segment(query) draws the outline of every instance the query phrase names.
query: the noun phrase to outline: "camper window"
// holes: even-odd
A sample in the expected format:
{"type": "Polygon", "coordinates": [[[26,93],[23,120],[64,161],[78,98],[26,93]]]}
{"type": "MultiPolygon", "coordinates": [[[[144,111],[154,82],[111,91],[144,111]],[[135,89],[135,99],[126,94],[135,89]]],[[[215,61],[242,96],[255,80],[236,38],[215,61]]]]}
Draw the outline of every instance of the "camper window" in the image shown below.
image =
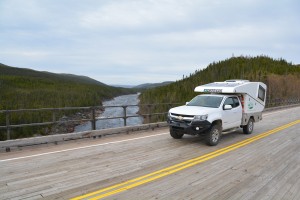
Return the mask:
{"type": "Polygon", "coordinates": [[[259,86],[258,97],[258,98],[264,102],[265,100],[265,89],[261,86],[259,86]]]}

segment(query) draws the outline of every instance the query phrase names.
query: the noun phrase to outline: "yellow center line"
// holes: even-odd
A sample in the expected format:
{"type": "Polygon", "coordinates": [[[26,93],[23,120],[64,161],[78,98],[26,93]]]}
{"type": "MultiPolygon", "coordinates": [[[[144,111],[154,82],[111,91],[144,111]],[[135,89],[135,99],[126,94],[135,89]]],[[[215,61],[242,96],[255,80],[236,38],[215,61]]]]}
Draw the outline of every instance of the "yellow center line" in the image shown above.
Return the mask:
{"type": "Polygon", "coordinates": [[[275,133],[290,127],[299,123],[300,123],[300,119],[290,123],[276,128],[268,131],[234,144],[218,150],[212,152],[177,164],[171,166],[133,179],[108,187],[80,196],[71,199],[73,200],[88,199],[95,200],[110,196],[130,189],[144,184],[155,180],[169,175],[201,163],[239,148],[275,133]]]}

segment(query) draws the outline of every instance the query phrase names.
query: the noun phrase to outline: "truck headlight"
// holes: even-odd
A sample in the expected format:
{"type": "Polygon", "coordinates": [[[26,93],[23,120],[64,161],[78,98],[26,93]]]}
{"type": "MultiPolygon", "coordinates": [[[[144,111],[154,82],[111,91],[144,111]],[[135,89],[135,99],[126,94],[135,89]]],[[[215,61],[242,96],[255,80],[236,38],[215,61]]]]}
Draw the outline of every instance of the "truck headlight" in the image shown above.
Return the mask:
{"type": "Polygon", "coordinates": [[[195,115],[194,118],[194,120],[203,121],[207,119],[208,117],[208,115],[195,115]]]}

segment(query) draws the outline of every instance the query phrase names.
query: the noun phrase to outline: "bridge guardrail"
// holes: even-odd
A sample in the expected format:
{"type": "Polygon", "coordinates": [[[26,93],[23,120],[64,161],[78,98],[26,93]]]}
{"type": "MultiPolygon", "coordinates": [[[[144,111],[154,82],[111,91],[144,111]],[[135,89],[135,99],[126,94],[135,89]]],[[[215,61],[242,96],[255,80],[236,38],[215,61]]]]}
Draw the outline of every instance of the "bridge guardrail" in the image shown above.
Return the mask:
{"type": "MultiPolygon", "coordinates": [[[[142,117],[146,119],[147,123],[152,123],[152,116],[166,116],[169,108],[178,105],[183,105],[183,103],[161,103],[159,104],[151,104],[129,105],[107,106],[76,107],[54,108],[28,109],[10,110],[0,110],[0,114],[5,114],[6,125],[0,125],[0,130],[6,129],[6,140],[11,140],[11,129],[15,128],[24,127],[35,126],[52,125],[60,123],[64,123],[60,120],[57,120],[57,113],[64,111],[64,112],[78,110],[82,110],[90,112],[90,118],[72,120],[68,120],[64,122],[91,122],[91,130],[96,130],[96,120],[123,119],[125,128],[127,125],[127,119],[133,117],[142,117]],[[45,121],[41,122],[36,122],[16,124],[12,124],[9,116],[13,113],[34,112],[41,112],[39,111],[46,112],[52,112],[52,120],[45,121]],[[123,115],[121,116],[109,117],[97,118],[96,113],[97,110],[102,110],[106,108],[111,108],[113,107],[118,107],[123,108],[123,115]],[[127,115],[127,108],[131,106],[137,106],[141,107],[142,106],[146,107],[147,113],[145,114],[127,115]],[[167,108],[164,112],[152,112],[152,109],[157,106],[163,106],[167,108]]],[[[266,108],[284,106],[282,105],[300,104],[300,98],[291,98],[289,99],[279,99],[267,100],[266,104],[266,108]]]]}
{"type": "Polygon", "coordinates": [[[266,104],[266,108],[275,107],[281,106],[285,105],[298,104],[300,103],[300,98],[298,97],[294,98],[284,99],[276,99],[268,100],[267,98],[266,104]]]}
{"type": "Polygon", "coordinates": [[[159,104],[151,104],[129,105],[103,106],[79,107],[50,108],[30,109],[8,110],[0,110],[0,114],[4,114],[6,123],[5,125],[0,125],[0,130],[6,129],[6,140],[11,140],[11,129],[16,128],[37,126],[52,125],[60,123],[64,123],[63,121],[56,119],[58,118],[57,113],[62,112],[71,111],[82,110],[90,113],[90,118],[70,120],[64,122],[91,122],[91,130],[96,130],[96,121],[101,120],[119,119],[123,119],[123,126],[127,126],[127,119],[134,117],[142,117],[151,123],[151,117],[158,115],[166,115],[168,111],[158,113],[152,112],[152,108],[156,106],[161,106],[163,105],[169,108],[173,106],[181,104],[182,103],[163,103],[159,104]],[[51,112],[52,120],[49,120],[41,122],[32,122],[28,123],[12,124],[10,118],[11,114],[16,113],[23,113],[25,112],[51,112]],[[118,107],[123,109],[123,116],[105,117],[97,118],[96,114],[98,110],[102,110],[108,108],[116,108],[118,107]],[[143,114],[139,113],[134,115],[127,115],[127,108],[132,106],[132,107],[136,106],[140,107],[143,106],[147,107],[147,113],[143,114]]]}

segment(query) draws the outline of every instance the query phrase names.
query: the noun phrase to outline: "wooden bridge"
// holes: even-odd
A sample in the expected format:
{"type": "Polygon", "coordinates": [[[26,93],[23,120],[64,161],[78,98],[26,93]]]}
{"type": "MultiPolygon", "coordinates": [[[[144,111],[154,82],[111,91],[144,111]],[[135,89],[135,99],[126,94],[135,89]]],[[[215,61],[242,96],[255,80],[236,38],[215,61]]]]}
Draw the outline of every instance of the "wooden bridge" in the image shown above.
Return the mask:
{"type": "Polygon", "coordinates": [[[250,135],[244,135],[241,130],[224,134],[218,146],[213,147],[207,146],[201,137],[184,136],[181,140],[172,139],[169,135],[167,128],[116,135],[103,137],[99,139],[86,139],[69,141],[58,145],[52,144],[37,145],[0,153],[0,199],[124,199],[254,199],[279,199],[300,200],[300,106],[288,109],[271,111],[263,113],[263,120],[255,125],[254,133],[250,135]]]}

